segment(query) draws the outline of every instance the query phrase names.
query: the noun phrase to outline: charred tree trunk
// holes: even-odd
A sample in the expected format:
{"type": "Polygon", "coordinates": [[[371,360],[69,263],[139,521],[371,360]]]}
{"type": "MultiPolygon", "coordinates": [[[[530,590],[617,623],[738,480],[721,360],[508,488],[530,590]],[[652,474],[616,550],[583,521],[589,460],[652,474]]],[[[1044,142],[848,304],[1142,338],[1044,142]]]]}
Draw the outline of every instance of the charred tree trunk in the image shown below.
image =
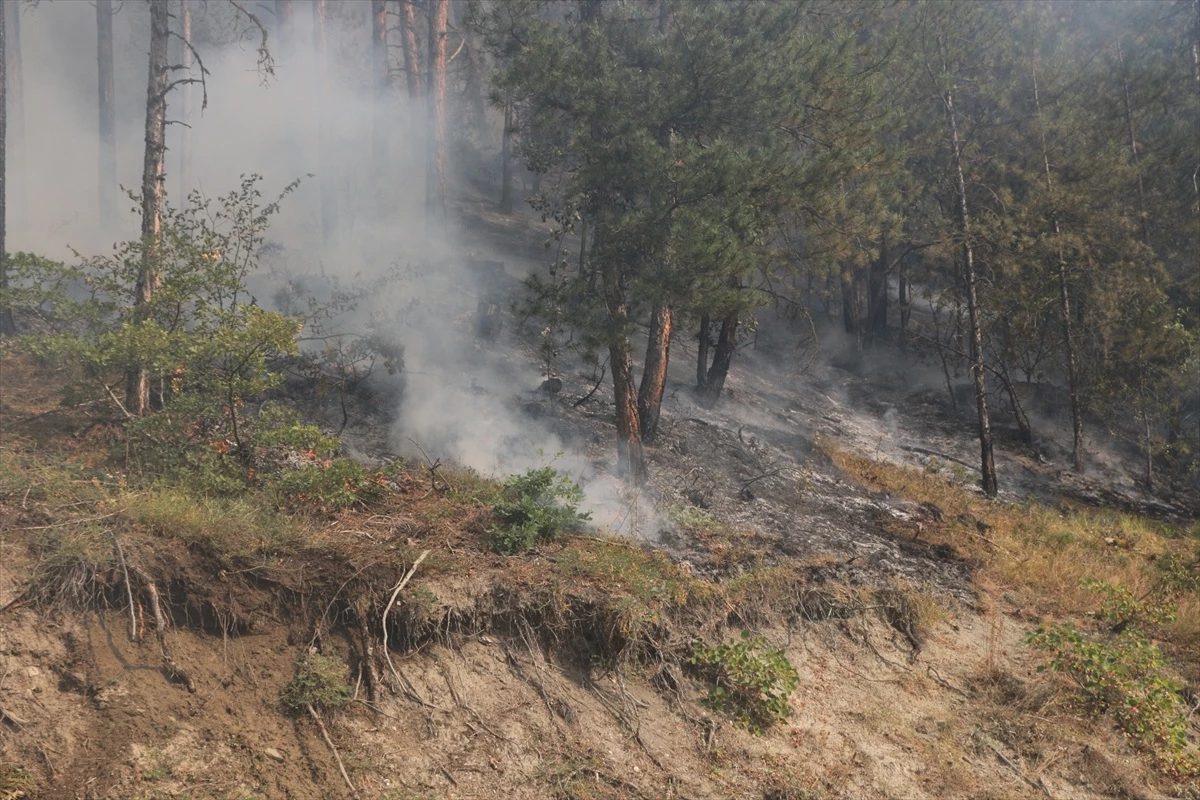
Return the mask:
{"type": "Polygon", "coordinates": [[[618,462],[616,472],[634,486],[644,483],[646,475],[636,387],[633,375],[632,350],[627,330],[629,309],[626,288],[619,266],[610,258],[605,258],[602,269],[605,299],[609,319],[615,330],[610,339],[610,368],[613,379],[616,414],[618,462]]]}
{"type": "Polygon", "coordinates": [[[842,272],[841,279],[842,309],[843,326],[845,333],[854,337],[856,342],[856,348],[861,350],[862,338],[862,298],[860,270],[855,267],[848,267],[842,272]]]}
{"type": "Polygon", "coordinates": [[[448,14],[448,0],[430,0],[428,55],[429,66],[428,119],[428,166],[426,190],[427,219],[437,219],[444,233],[446,222],[446,182],[445,167],[446,149],[445,132],[446,112],[446,72],[447,60],[446,45],[448,14]]]}
{"type": "Polygon", "coordinates": [[[952,91],[948,90],[942,97],[947,113],[951,131],[958,205],[958,225],[962,243],[962,259],[963,279],[965,283],[970,331],[970,354],[976,401],[981,458],[981,486],[987,496],[996,497],[998,490],[987,398],[982,330],[982,315],[978,298],[970,215],[963,163],[963,155],[952,91]]]}
{"type": "Polygon", "coordinates": [[[709,315],[703,315],[700,320],[699,326],[697,368],[696,378],[697,384],[697,389],[702,390],[706,387],[708,371],[708,356],[711,343],[711,321],[709,315]]]}
{"type": "Polygon", "coordinates": [[[331,145],[328,124],[326,120],[328,95],[328,69],[327,32],[328,0],[316,0],[313,4],[313,23],[314,49],[317,73],[315,79],[318,97],[317,107],[318,121],[318,153],[322,227],[323,240],[326,248],[336,246],[338,236],[338,212],[334,179],[329,152],[331,145]]]}
{"type": "Polygon", "coordinates": [[[700,403],[707,408],[713,407],[719,399],[730,368],[733,354],[736,348],[736,336],[740,322],[738,313],[733,313],[723,319],[717,343],[713,351],[713,359],[705,378],[704,385],[700,393],[700,403]]]}
{"type": "Polygon", "coordinates": [[[0,2],[0,336],[14,336],[16,331],[11,309],[2,299],[8,286],[8,276],[6,242],[6,189],[7,89],[6,48],[7,18],[8,14],[7,3],[0,2]]]}
{"type": "Polygon", "coordinates": [[[888,251],[886,236],[881,239],[878,258],[868,266],[868,293],[867,332],[872,343],[886,339],[887,329],[888,296],[887,287],[888,251]]]}
{"type": "MultiPolygon", "coordinates": [[[[183,121],[180,151],[180,199],[186,198],[191,188],[192,136],[191,124],[193,107],[193,92],[191,83],[183,84],[182,110],[183,121]]],[[[193,60],[193,53],[191,48],[192,36],[191,0],[180,0],[181,8],[181,23],[183,50],[183,64],[185,77],[190,77],[193,60]]]]}
{"type": "MultiPolygon", "coordinates": [[[[1069,274],[1068,265],[1061,244],[1056,247],[1060,308],[1071,411],[1073,436],[1072,465],[1076,471],[1082,467],[1083,443],[1083,425],[1076,346],[1074,338],[1074,322],[1072,316],[1069,274]]],[[[1053,233],[1057,241],[1061,234],[1060,223],[1054,199],[1054,186],[1044,127],[1040,131],[1044,173],[1052,207],[1051,220],[1053,233]]],[[[1035,57],[1031,70],[1036,114],[1041,122],[1041,108],[1035,57]]]]}
{"type": "Polygon", "coordinates": [[[668,369],[670,341],[673,328],[673,313],[671,308],[661,303],[655,303],[651,313],[650,326],[643,372],[638,395],[639,420],[643,441],[650,443],[656,438],[668,369]]]}
{"type": "Polygon", "coordinates": [[[106,224],[113,224],[117,218],[117,199],[118,185],[117,180],[114,97],[115,91],[113,37],[113,9],[112,0],[96,0],[97,40],[98,47],[99,155],[98,165],[99,185],[99,205],[101,217],[106,224]]]}
{"type": "MultiPolygon", "coordinates": [[[[145,149],[141,192],[142,216],[141,234],[142,244],[141,262],[135,288],[134,305],[134,322],[143,325],[148,317],[150,304],[161,282],[159,258],[165,197],[165,174],[167,93],[169,86],[168,42],[169,32],[169,15],[168,0],[150,0],[150,33],[149,66],[145,126],[145,149]]],[[[126,410],[133,415],[143,415],[150,405],[150,375],[141,365],[129,369],[126,378],[126,410]]]]}
{"type": "Polygon", "coordinates": [[[419,46],[416,35],[415,14],[412,0],[400,0],[402,36],[401,40],[405,64],[406,82],[410,99],[415,101],[421,96],[422,86],[419,58],[419,46]]]}
{"type": "Polygon", "coordinates": [[[502,135],[501,160],[502,181],[500,205],[500,212],[507,214],[512,213],[514,208],[513,193],[512,154],[513,109],[511,100],[507,100],[504,107],[504,127],[502,135]]]}
{"type": "Polygon", "coordinates": [[[373,158],[377,169],[382,169],[388,158],[388,148],[386,102],[390,79],[387,37],[387,0],[372,0],[371,24],[372,28],[372,70],[374,74],[373,145],[373,158]]]}

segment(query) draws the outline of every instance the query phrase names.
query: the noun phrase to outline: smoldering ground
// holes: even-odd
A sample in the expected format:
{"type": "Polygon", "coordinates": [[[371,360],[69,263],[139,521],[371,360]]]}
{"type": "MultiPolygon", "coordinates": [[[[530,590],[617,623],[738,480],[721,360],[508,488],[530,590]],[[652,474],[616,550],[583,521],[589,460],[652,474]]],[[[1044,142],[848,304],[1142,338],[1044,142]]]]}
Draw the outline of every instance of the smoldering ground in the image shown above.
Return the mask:
{"type": "MultiPolygon", "coordinates": [[[[597,522],[629,531],[631,503],[615,480],[595,470],[581,448],[565,443],[550,421],[528,414],[545,376],[508,329],[503,346],[476,338],[472,317],[481,298],[509,307],[520,291],[514,266],[486,276],[470,265],[507,260],[459,222],[460,188],[495,180],[498,153],[467,146],[454,128],[462,110],[449,108],[449,206],[427,209],[427,108],[408,99],[401,74],[381,99],[364,64],[371,39],[367,3],[329,4],[327,62],[314,54],[312,17],[297,13],[291,46],[281,41],[267,6],[247,6],[267,29],[273,69],[263,70],[260,29],[228,3],[192,4],[196,83],[177,85],[168,98],[167,192],[169,205],[183,207],[191,191],[211,200],[236,189],[245,175],[260,174],[264,205],[293,180],[301,181],[273,217],[259,271],[248,278],[250,293],[260,305],[279,308],[285,297],[300,312],[308,298],[327,304],[338,292],[355,300],[324,321],[318,340],[301,343],[312,351],[366,336],[382,337],[403,348],[403,367],[394,378],[377,369],[374,378],[383,397],[395,398],[386,442],[392,453],[453,461],[497,477],[549,463],[583,483],[597,522]],[[379,124],[384,129],[385,157],[372,148],[379,124]],[[191,95],[192,115],[184,117],[185,92],[191,95]]],[[[128,190],[141,185],[149,23],[143,4],[120,4],[114,19],[114,74],[118,186],[100,186],[95,7],[84,3],[43,3],[20,12],[24,103],[20,115],[11,116],[10,247],[64,260],[105,251],[138,235],[140,219],[128,190]],[[119,217],[107,222],[97,209],[101,193],[118,197],[119,217]]],[[[182,46],[173,39],[170,63],[182,64],[182,46]]],[[[171,30],[179,31],[178,9],[172,6],[171,30]]]]}

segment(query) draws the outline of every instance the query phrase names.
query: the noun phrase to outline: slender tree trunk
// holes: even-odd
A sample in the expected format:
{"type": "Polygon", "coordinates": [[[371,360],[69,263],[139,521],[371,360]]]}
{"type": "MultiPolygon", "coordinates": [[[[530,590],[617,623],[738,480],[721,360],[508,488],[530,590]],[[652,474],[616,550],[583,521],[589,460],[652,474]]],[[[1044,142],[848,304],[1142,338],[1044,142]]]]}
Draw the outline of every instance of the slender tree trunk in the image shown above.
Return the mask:
{"type": "Polygon", "coordinates": [[[405,64],[406,82],[410,99],[414,101],[421,97],[422,85],[419,58],[419,46],[416,35],[416,27],[413,0],[400,0],[402,36],[401,40],[405,64]]]}
{"type": "Polygon", "coordinates": [[[996,497],[998,490],[987,398],[982,331],[982,316],[978,300],[973,246],[971,238],[971,220],[967,198],[962,149],[952,91],[947,90],[943,97],[951,129],[957,186],[959,232],[962,238],[962,265],[967,297],[971,342],[971,358],[976,400],[981,458],[982,489],[987,496],[996,497]]]}
{"type": "Polygon", "coordinates": [[[1072,465],[1075,470],[1081,469],[1083,452],[1083,425],[1076,346],[1074,339],[1074,324],[1072,315],[1068,264],[1060,241],[1061,231],[1054,191],[1054,186],[1041,108],[1035,56],[1031,69],[1036,114],[1038,118],[1044,173],[1051,205],[1051,216],[1052,230],[1056,240],[1057,274],[1059,287],[1060,313],[1062,323],[1073,433],[1072,465]]]}
{"type": "Polygon", "coordinates": [[[372,70],[374,74],[374,82],[373,159],[377,170],[382,170],[387,163],[388,155],[388,139],[386,105],[390,79],[387,34],[387,0],[372,0],[372,70]]]}
{"type": "Polygon", "coordinates": [[[700,403],[707,408],[713,407],[719,399],[731,365],[732,357],[736,347],[736,336],[740,321],[736,312],[723,319],[717,343],[713,351],[713,359],[705,378],[704,385],[700,393],[700,403]]]}
{"type": "MultiPolygon", "coordinates": [[[[169,13],[168,0],[150,0],[150,46],[145,128],[145,144],[141,199],[142,205],[142,258],[135,289],[134,306],[134,321],[143,325],[148,318],[149,306],[161,282],[159,259],[165,194],[165,174],[167,94],[169,83],[168,44],[169,30],[169,13]]],[[[129,370],[126,381],[126,409],[133,414],[142,416],[150,406],[150,381],[148,372],[139,365],[129,370]]]]}
{"type": "Polygon", "coordinates": [[[888,296],[887,287],[888,249],[886,235],[881,238],[879,257],[868,266],[868,333],[872,343],[886,339],[887,329],[888,296]]]}
{"type": "Polygon", "coordinates": [[[610,338],[610,368],[613,379],[616,412],[618,463],[617,472],[635,487],[644,481],[646,474],[638,405],[637,389],[633,374],[632,348],[627,331],[629,309],[626,289],[619,266],[610,258],[605,258],[602,269],[605,299],[609,319],[615,329],[610,338]]]}
{"type": "Polygon", "coordinates": [[[502,183],[500,204],[499,208],[501,213],[508,214],[514,210],[512,162],[512,142],[513,110],[511,100],[506,100],[504,108],[504,127],[502,135],[501,158],[502,183]]]}
{"type": "Polygon", "coordinates": [[[1123,106],[1130,150],[1130,160],[1136,173],[1138,200],[1138,208],[1143,244],[1149,244],[1149,220],[1145,197],[1144,182],[1140,167],[1140,154],[1135,129],[1129,87],[1128,75],[1120,37],[1116,41],[1117,54],[1122,73],[1123,106]]]}
{"type": "Polygon", "coordinates": [[[856,349],[861,349],[862,341],[862,324],[863,316],[862,311],[860,270],[856,267],[850,266],[844,269],[841,276],[842,312],[844,332],[855,337],[856,349]]]}
{"type": "Polygon", "coordinates": [[[27,158],[24,95],[23,62],[21,44],[21,0],[3,0],[10,5],[8,19],[10,24],[6,44],[6,73],[9,113],[7,134],[11,163],[9,189],[9,207],[12,211],[15,225],[20,226],[25,222],[27,209],[28,175],[26,167],[27,158]]]}
{"type": "MultiPolygon", "coordinates": [[[[191,189],[192,145],[193,88],[191,84],[184,84],[182,88],[183,123],[181,140],[180,163],[180,196],[181,200],[186,198],[191,189]]],[[[192,44],[192,23],[191,0],[180,0],[181,8],[181,21],[183,52],[183,64],[185,77],[190,77],[193,61],[192,44]]]]}
{"type": "Polygon", "coordinates": [[[429,115],[428,164],[426,193],[427,219],[437,219],[444,233],[446,223],[446,177],[445,172],[446,138],[446,72],[447,58],[446,47],[448,12],[448,0],[429,0],[429,77],[428,110],[429,115]]]}
{"type": "Polygon", "coordinates": [[[328,0],[313,0],[313,15],[314,49],[317,73],[315,78],[318,100],[316,104],[318,117],[318,156],[323,240],[326,248],[336,247],[338,236],[338,214],[336,189],[329,151],[331,146],[328,122],[328,65],[327,32],[328,0]]]}
{"type": "Polygon", "coordinates": [[[485,86],[488,78],[485,58],[476,35],[465,23],[464,10],[468,4],[465,0],[454,0],[454,18],[456,29],[460,31],[464,37],[462,55],[465,62],[463,99],[470,114],[471,126],[475,131],[479,145],[486,151],[492,145],[491,130],[487,120],[487,105],[485,95],[485,86]]]}
{"type": "Polygon", "coordinates": [[[7,106],[7,79],[6,50],[7,18],[10,13],[6,3],[0,2],[0,336],[14,336],[16,331],[11,309],[2,299],[8,287],[8,277],[6,239],[6,205],[7,191],[6,174],[7,106]]]}
{"type": "Polygon", "coordinates": [[[97,39],[98,47],[99,154],[98,165],[99,187],[99,207],[102,220],[108,225],[114,224],[117,218],[117,198],[118,186],[117,179],[114,99],[113,7],[112,0],[96,0],[97,39]]]}
{"type": "Polygon", "coordinates": [[[911,286],[908,281],[903,267],[901,266],[899,276],[898,300],[900,319],[899,342],[902,350],[907,350],[909,322],[911,315],[911,286]]]}
{"type": "Polygon", "coordinates": [[[650,326],[643,372],[638,395],[639,419],[643,441],[650,443],[656,438],[668,369],[670,341],[673,329],[673,313],[671,308],[661,303],[655,303],[651,313],[650,326]]]}
{"type": "Polygon", "coordinates": [[[700,318],[698,341],[697,370],[696,375],[697,389],[704,390],[707,384],[708,366],[708,357],[711,341],[711,321],[709,315],[704,315],[700,318]]]}

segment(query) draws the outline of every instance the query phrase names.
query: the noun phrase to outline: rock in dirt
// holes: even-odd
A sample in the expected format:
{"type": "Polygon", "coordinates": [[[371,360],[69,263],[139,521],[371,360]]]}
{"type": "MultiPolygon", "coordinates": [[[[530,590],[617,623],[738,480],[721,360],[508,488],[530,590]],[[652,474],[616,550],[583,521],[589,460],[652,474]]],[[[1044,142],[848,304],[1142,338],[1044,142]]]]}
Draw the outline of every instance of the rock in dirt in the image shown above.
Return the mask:
{"type": "Polygon", "coordinates": [[[285,757],[283,753],[275,748],[268,747],[263,749],[263,754],[272,759],[278,762],[285,762],[285,757]]]}

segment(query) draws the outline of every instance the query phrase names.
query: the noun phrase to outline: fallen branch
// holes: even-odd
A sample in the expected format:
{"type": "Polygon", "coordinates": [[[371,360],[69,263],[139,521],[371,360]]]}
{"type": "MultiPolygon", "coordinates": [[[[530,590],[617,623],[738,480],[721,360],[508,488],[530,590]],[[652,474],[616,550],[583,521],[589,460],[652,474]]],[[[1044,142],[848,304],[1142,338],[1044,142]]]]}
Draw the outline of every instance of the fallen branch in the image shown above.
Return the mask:
{"type": "Polygon", "coordinates": [[[339,753],[330,736],[323,722],[311,704],[307,704],[306,708],[308,712],[316,722],[324,738],[334,757],[342,776],[352,795],[357,798],[359,795],[346,770],[339,753]]]}
{"type": "Polygon", "coordinates": [[[958,458],[936,451],[925,448],[905,445],[901,445],[900,449],[911,452],[940,458],[957,463],[967,468],[975,471],[979,471],[978,467],[972,465],[958,458]]]}
{"type": "Polygon", "coordinates": [[[584,396],[573,403],[572,408],[577,408],[587,402],[596,392],[605,379],[608,362],[607,357],[600,368],[600,373],[599,377],[589,392],[584,396]]]}
{"type": "Polygon", "coordinates": [[[381,622],[383,633],[383,650],[386,661],[397,683],[409,698],[428,708],[437,708],[419,695],[414,687],[399,671],[395,666],[390,656],[390,648],[388,642],[388,631],[387,618],[399,594],[413,576],[418,567],[429,554],[431,550],[425,550],[418,557],[407,572],[396,585],[383,612],[381,622]]]}
{"type": "Polygon", "coordinates": [[[442,466],[439,458],[437,461],[432,460],[420,444],[411,438],[406,437],[412,444],[418,448],[426,460],[431,479],[430,492],[437,491],[437,484],[440,479],[445,490],[450,491],[452,487],[448,480],[437,474],[438,468],[442,466]]]}
{"type": "Polygon", "coordinates": [[[130,622],[130,641],[137,641],[137,624],[135,604],[131,583],[125,557],[118,538],[114,532],[112,535],[119,563],[122,568],[129,606],[130,622]]]}
{"type": "Polygon", "coordinates": [[[151,600],[152,609],[154,613],[156,633],[162,659],[170,677],[175,680],[184,684],[190,693],[194,693],[196,689],[194,682],[178,665],[170,655],[166,644],[165,633],[166,623],[161,607],[158,590],[155,583],[145,571],[135,565],[131,569],[145,584],[151,600]]]}

